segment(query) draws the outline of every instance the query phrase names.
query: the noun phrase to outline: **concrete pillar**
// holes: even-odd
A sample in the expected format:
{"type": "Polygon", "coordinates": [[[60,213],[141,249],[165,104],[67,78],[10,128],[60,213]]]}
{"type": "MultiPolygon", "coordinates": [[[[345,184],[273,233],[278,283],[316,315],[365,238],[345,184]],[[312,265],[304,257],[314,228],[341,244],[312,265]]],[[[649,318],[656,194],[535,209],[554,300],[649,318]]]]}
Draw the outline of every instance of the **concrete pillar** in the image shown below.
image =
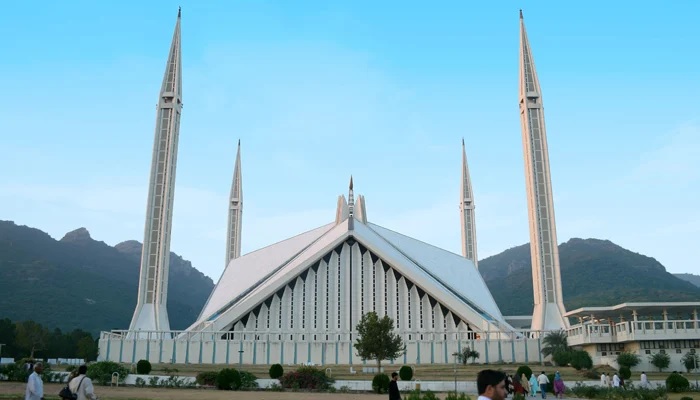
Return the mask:
{"type": "Polygon", "coordinates": [[[697,309],[694,309],[693,312],[694,325],[694,329],[698,329],[698,313],[697,309]]]}

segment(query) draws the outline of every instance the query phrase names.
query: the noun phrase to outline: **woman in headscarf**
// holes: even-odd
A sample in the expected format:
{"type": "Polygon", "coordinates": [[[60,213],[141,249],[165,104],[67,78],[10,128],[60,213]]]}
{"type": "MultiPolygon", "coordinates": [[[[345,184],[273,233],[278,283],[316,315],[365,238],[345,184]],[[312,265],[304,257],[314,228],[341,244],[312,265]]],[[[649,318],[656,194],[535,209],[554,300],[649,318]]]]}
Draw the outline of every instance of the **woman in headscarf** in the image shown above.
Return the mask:
{"type": "Polygon", "coordinates": [[[555,374],[554,382],[553,389],[554,387],[554,392],[557,398],[561,399],[563,396],[565,389],[564,381],[563,381],[559,372],[558,370],[555,374]]]}
{"type": "Polygon", "coordinates": [[[520,378],[516,373],[513,377],[513,392],[516,394],[520,394],[524,396],[525,394],[525,390],[521,382],[520,378]]]}
{"type": "Polygon", "coordinates": [[[530,378],[529,381],[530,389],[530,393],[532,397],[535,397],[537,393],[539,390],[539,385],[536,377],[534,373],[532,373],[530,378]]]}
{"type": "Polygon", "coordinates": [[[529,394],[531,390],[529,382],[525,374],[526,373],[522,373],[520,377],[520,380],[525,391],[525,395],[529,394]]]}

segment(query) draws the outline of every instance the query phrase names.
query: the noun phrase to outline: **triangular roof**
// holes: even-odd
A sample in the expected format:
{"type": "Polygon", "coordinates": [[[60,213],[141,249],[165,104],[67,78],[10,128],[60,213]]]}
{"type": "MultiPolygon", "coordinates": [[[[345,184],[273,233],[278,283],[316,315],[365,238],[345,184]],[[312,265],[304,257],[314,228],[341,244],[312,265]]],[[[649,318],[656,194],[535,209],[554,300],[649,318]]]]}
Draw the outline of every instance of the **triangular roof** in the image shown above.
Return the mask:
{"type": "Polygon", "coordinates": [[[205,326],[213,325],[207,329],[223,330],[305,272],[336,247],[342,246],[349,237],[353,237],[356,241],[390,264],[393,268],[457,315],[481,330],[510,330],[480,275],[470,260],[395,232],[374,224],[363,224],[351,217],[354,221],[345,220],[338,224],[329,224],[287,240],[232,260],[214,289],[197,322],[189,330],[198,330],[205,326]]]}

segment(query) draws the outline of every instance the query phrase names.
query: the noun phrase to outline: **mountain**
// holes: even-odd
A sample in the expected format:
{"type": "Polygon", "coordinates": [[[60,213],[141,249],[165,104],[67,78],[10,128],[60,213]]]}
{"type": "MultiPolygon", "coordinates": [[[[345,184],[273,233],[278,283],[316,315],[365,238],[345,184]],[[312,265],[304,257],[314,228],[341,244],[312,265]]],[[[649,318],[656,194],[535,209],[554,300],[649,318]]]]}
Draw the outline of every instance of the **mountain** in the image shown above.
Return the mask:
{"type": "MultiPolygon", "coordinates": [[[[127,241],[112,247],[103,242],[92,239],[87,229],[80,228],[70,232],[58,241],[38,229],[18,225],[10,221],[0,221],[0,317],[18,321],[31,319],[51,329],[57,327],[67,332],[77,328],[96,333],[103,330],[128,328],[136,303],[140,263],[141,243],[134,241],[127,241]]],[[[195,320],[212,290],[214,285],[212,280],[191,266],[190,262],[171,252],[168,299],[168,312],[172,329],[184,329],[195,320]]]]}
{"type": "MultiPolygon", "coordinates": [[[[608,306],[626,302],[655,301],[700,301],[700,288],[667,272],[663,265],[654,259],[625,249],[607,240],[574,238],[560,245],[559,250],[563,297],[566,309],[571,310],[585,306],[608,306]]],[[[532,312],[533,304],[532,276],[529,244],[524,244],[479,261],[479,270],[499,307],[504,315],[524,315],[532,312]]]]}
{"type": "Polygon", "coordinates": [[[696,286],[700,287],[700,276],[698,275],[691,274],[685,273],[676,273],[678,274],[673,274],[680,279],[684,280],[691,283],[696,286]]]}

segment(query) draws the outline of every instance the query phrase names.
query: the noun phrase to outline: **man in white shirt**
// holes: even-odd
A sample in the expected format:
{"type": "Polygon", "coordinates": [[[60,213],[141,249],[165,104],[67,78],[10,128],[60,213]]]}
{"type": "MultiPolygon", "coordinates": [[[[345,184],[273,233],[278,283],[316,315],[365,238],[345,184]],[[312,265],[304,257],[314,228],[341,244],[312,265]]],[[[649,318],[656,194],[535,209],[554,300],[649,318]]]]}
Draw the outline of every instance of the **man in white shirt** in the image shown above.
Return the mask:
{"type": "Polygon", "coordinates": [[[617,373],[615,373],[612,380],[612,386],[615,388],[619,388],[620,386],[620,379],[617,373]]]}
{"type": "Polygon", "coordinates": [[[608,378],[606,374],[603,372],[602,371],[600,378],[600,383],[601,387],[605,388],[609,386],[608,378]]]}
{"type": "Polygon", "coordinates": [[[43,371],[43,363],[37,362],[34,366],[34,371],[30,375],[28,379],[25,395],[25,400],[43,400],[44,393],[43,392],[43,382],[40,375],[43,371]]]}
{"type": "Polygon", "coordinates": [[[478,400],[505,400],[507,393],[505,385],[506,383],[506,376],[504,372],[488,369],[479,372],[477,376],[477,387],[479,395],[478,400]]]}
{"type": "Polygon", "coordinates": [[[73,393],[77,394],[77,400],[97,400],[97,397],[94,392],[94,387],[91,379],[86,376],[87,369],[87,365],[81,365],[78,369],[78,376],[74,377],[69,383],[69,388],[73,393]]]}
{"type": "Polygon", "coordinates": [[[649,385],[648,379],[646,373],[644,372],[642,372],[640,378],[640,386],[643,388],[647,388],[649,385]]]}
{"type": "Polygon", "coordinates": [[[544,371],[542,371],[538,378],[537,377],[539,387],[540,387],[542,399],[546,399],[547,387],[547,386],[550,382],[544,371]]]}

